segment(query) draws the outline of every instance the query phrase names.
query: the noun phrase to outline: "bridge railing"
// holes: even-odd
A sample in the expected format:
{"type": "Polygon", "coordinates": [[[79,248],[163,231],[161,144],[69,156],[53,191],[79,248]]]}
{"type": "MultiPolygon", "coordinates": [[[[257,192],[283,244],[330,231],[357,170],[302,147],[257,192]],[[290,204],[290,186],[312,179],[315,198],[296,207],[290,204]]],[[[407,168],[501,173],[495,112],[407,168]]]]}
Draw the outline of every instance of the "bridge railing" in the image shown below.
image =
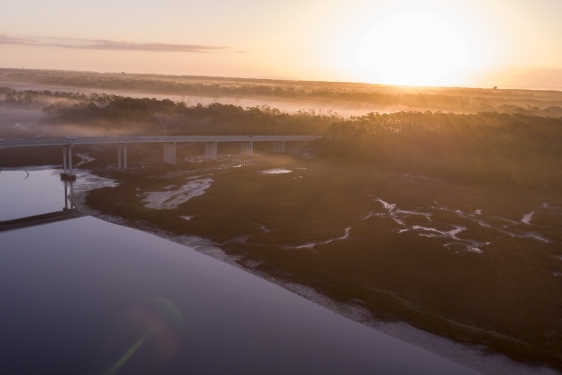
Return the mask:
{"type": "Polygon", "coordinates": [[[204,136],[138,136],[116,137],[77,137],[72,139],[66,138],[44,138],[22,139],[11,139],[0,142],[0,148],[15,147],[50,146],[58,145],[62,146],[92,144],[108,144],[131,143],[159,143],[174,142],[179,143],[190,142],[233,142],[252,141],[256,142],[271,141],[308,141],[321,138],[324,136],[312,135],[242,135],[220,136],[202,135],[204,136]]]}

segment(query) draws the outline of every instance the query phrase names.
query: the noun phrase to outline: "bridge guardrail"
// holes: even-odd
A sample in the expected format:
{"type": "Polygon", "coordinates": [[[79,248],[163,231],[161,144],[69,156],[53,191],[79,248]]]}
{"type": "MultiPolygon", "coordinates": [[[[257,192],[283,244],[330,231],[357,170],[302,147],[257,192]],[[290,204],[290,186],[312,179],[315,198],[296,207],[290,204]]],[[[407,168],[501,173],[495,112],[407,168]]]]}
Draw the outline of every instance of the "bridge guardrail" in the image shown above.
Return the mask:
{"type": "Polygon", "coordinates": [[[73,139],[61,138],[44,138],[22,139],[5,140],[0,143],[0,148],[17,147],[48,146],[66,146],[75,145],[98,144],[138,143],[161,143],[172,142],[183,143],[192,142],[196,143],[201,142],[230,142],[253,141],[257,142],[278,141],[308,141],[325,137],[321,135],[288,135],[284,136],[272,135],[257,135],[207,136],[141,136],[119,137],[78,137],[73,139]]]}

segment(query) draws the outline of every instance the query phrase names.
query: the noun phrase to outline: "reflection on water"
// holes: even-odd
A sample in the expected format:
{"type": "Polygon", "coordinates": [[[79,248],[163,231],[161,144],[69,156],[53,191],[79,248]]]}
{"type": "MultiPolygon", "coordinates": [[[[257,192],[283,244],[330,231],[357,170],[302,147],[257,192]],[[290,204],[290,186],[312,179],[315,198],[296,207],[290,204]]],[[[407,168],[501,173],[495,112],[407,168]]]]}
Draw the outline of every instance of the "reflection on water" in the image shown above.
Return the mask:
{"type": "MultiPolygon", "coordinates": [[[[465,367],[351,321],[255,276],[199,253],[192,249],[137,230],[108,223],[91,217],[69,220],[0,233],[0,296],[2,303],[0,314],[0,336],[2,340],[2,367],[5,374],[202,374],[477,374],[465,367]]],[[[5,220],[63,210],[65,186],[51,171],[43,171],[24,180],[25,172],[2,172],[0,210],[5,220]]]]}
{"type": "Polygon", "coordinates": [[[65,196],[64,191],[65,183],[58,178],[53,176],[53,170],[39,170],[26,172],[24,171],[0,171],[0,221],[10,220],[18,218],[48,213],[48,212],[59,211],[65,207],[65,196]]]}

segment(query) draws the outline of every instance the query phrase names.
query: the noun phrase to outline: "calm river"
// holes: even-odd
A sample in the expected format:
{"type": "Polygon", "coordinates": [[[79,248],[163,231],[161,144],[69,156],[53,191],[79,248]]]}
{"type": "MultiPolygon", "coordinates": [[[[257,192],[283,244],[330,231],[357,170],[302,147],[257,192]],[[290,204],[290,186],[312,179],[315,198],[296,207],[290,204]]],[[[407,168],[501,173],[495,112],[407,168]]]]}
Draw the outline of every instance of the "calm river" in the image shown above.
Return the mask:
{"type": "MultiPolygon", "coordinates": [[[[336,314],[278,286],[186,247],[140,231],[86,216],[40,225],[33,219],[20,221],[19,229],[0,231],[0,374],[20,374],[219,374],[476,374],[476,372],[427,351],[398,340],[336,314]]],[[[65,195],[64,184],[52,170],[37,171],[0,171],[0,222],[57,211],[64,220],[65,195]]]]}

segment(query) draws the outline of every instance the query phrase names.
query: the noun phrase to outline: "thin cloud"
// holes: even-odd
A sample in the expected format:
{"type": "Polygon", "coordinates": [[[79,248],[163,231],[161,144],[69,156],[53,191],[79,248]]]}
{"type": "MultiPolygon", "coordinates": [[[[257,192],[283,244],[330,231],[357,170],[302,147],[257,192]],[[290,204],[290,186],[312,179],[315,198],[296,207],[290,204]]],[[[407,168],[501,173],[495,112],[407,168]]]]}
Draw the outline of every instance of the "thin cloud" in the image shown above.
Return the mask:
{"type": "Polygon", "coordinates": [[[35,39],[43,39],[43,41],[15,36],[10,34],[0,34],[0,45],[5,44],[45,47],[54,47],[72,49],[103,50],[122,51],[170,52],[191,53],[233,52],[243,52],[227,46],[216,46],[193,44],[148,43],[139,43],[132,41],[91,40],[67,38],[43,38],[39,37],[35,39]]]}
{"type": "Polygon", "coordinates": [[[162,52],[176,52],[199,53],[204,53],[226,51],[231,51],[232,47],[222,46],[215,46],[183,44],[153,43],[118,42],[103,40],[101,41],[96,41],[92,44],[53,44],[59,47],[79,49],[102,50],[135,51],[162,52]]]}
{"type": "Polygon", "coordinates": [[[26,45],[41,45],[41,44],[34,40],[20,37],[9,34],[4,33],[0,33],[0,44],[5,44],[26,45]]]}

